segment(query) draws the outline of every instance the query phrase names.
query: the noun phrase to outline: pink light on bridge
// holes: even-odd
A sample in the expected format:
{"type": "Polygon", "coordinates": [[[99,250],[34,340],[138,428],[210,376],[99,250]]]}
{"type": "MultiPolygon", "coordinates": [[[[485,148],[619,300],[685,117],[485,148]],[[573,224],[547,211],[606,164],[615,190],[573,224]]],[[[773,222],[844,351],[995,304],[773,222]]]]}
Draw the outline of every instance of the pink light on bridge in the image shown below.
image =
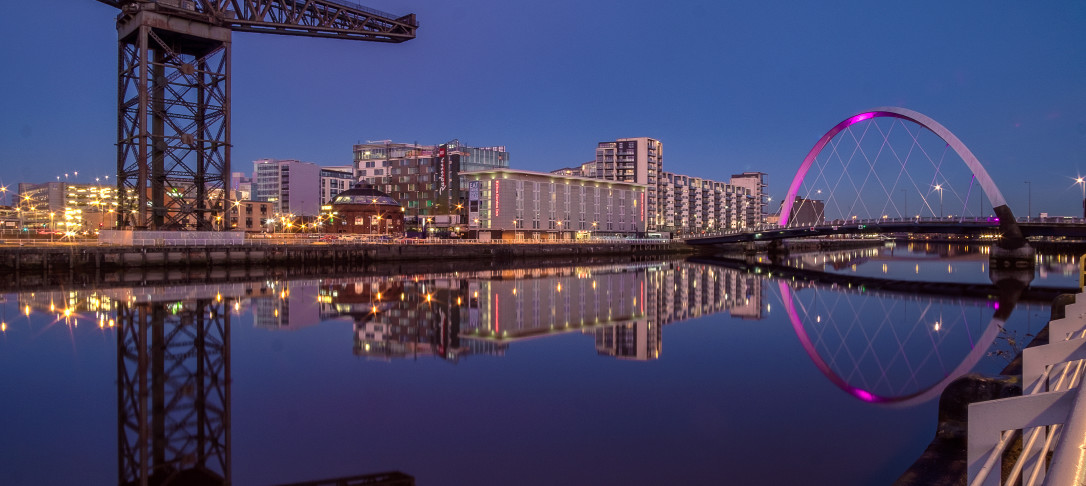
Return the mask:
{"type": "Polygon", "coordinates": [[[875,114],[872,112],[866,112],[868,113],[863,113],[856,115],[847,121],[847,124],[850,125],[869,119],[873,118],[875,114]]]}
{"type": "Polygon", "coordinates": [[[862,389],[854,388],[852,391],[853,394],[862,400],[868,402],[876,402],[876,397],[868,391],[862,389]]]}

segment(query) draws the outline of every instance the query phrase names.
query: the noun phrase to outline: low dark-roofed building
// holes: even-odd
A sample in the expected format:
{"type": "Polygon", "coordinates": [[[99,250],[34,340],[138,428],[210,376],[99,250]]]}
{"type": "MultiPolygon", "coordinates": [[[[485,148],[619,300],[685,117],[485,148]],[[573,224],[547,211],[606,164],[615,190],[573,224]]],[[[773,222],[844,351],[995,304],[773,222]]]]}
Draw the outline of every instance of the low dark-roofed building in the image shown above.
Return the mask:
{"type": "Polygon", "coordinates": [[[385,235],[402,235],[404,231],[404,210],[399,202],[370,184],[358,184],[353,188],[340,193],[327,205],[322,207],[323,218],[327,221],[327,233],[343,233],[385,235]]]}

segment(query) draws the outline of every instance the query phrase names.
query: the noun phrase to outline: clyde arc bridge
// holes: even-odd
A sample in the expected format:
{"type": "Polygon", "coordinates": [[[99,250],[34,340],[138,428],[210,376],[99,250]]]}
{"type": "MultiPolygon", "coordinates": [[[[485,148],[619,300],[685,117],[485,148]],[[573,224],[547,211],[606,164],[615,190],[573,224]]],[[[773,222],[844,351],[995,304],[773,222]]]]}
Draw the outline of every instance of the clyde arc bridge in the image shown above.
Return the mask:
{"type": "Polygon", "coordinates": [[[773,241],[818,236],[882,233],[927,233],[989,236],[997,240],[1000,249],[1013,251],[1027,247],[1026,237],[1035,236],[1086,236],[1086,220],[1017,219],[994,181],[974,154],[948,129],[926,115],[900,107],[882,107],[859,113],[840,122],[822,136],[803,160],[780,206],[779,223],[729,229],[685,238],[690,245],[712,245],[758,241],[773,241]]]}

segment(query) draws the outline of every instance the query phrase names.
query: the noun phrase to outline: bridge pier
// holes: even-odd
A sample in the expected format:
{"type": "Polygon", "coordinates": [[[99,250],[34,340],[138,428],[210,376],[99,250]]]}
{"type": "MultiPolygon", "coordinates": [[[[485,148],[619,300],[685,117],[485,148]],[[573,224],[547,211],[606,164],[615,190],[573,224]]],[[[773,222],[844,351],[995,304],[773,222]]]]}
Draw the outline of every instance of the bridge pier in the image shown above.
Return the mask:
{"type": "Polygon", "coordinates": [[[1029,244],[1024,244],[1017,248],[1009,249],[997,244],[992,246],[990,250],[990,269],[1030,269],[1034,268],[1035,256],[1035,251],[1029,244]]]}

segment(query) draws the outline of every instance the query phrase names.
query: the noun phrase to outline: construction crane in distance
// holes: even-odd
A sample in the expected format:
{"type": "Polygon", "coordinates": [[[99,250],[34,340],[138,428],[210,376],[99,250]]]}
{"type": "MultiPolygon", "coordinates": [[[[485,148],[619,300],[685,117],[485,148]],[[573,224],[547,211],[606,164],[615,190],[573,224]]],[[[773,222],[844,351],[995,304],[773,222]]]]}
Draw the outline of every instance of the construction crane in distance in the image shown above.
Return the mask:
{"type": "Polygon", "coordinates": [[[132,229],[189,229],[204,230],[229,229],[233,197],[230,193],[230,96],[231,33],[235,31],[396,43],[414,39],[417,26],[415,15],[395,16],[341,0],[95,0],[121,10],[116,19],[119,61],[117,151],[118,228],[132,229]]]}

